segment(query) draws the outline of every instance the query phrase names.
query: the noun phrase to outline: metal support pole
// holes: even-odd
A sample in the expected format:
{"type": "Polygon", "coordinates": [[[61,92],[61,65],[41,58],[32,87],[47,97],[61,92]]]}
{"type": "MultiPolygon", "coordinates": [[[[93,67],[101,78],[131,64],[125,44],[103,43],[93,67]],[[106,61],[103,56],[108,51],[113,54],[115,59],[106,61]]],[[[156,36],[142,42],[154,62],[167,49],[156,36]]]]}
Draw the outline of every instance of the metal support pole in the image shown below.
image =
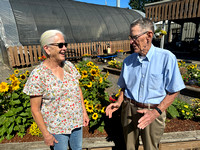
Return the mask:
{"type": "MultiPolygon", "coordinates": [[[[160,48],[164,48],[164,34],[161,39],[160,46],[160,48]]],[[[165,21],[164,19],[162,26],[162,30],[165,30],[165,21]]]]}

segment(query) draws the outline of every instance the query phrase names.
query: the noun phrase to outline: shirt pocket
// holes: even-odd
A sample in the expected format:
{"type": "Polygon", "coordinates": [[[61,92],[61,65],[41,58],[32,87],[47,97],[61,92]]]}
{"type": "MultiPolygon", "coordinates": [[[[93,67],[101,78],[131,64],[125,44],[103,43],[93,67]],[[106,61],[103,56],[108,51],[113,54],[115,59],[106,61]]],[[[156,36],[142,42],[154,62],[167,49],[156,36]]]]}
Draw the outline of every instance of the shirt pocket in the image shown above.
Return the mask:
{"type": "Polygon", "coordinates": [[[154,90],[158,90],[163,88],[163,74],[150,74],[149,83],[149,88],[154,90]]]}

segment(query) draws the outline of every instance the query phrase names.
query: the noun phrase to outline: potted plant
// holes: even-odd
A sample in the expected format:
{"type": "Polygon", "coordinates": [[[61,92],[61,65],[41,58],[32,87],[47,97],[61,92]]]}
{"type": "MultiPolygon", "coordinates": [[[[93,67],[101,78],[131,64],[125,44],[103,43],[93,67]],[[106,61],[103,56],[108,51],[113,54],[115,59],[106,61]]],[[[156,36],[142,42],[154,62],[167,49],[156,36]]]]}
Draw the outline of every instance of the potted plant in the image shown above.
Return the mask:
{"type": "Polygon", "coordinates": [[[90,54],[86,54],[88,53],[82,55],[82,59],[83,61],[87,61],[87,60],[91,61],[91,59],[92,55],[90,54]]]}
{"type": "Polygon", "coordinates": [[[122,57],[123,55],[123,50],[122,49],[120,50],[116,50],[117,56],[118,57],[122,57]]]}

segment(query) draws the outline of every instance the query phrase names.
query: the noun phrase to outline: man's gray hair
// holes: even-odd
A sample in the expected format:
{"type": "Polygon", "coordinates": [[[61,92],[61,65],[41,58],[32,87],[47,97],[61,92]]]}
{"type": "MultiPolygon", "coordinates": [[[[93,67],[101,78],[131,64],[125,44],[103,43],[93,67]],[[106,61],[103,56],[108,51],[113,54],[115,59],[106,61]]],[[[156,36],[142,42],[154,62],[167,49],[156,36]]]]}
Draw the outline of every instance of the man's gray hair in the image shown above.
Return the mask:
{"type": "Polygon", "coordinates": [[[136,20],[131,23],[130,28],[135,27],[133,26],[139,25],[140,26],[142,30],[151,30],[154,34],[154,27],[153,23],[150,19],[146,18],[142,18],[144,17],[140,18],[136,20]]]}

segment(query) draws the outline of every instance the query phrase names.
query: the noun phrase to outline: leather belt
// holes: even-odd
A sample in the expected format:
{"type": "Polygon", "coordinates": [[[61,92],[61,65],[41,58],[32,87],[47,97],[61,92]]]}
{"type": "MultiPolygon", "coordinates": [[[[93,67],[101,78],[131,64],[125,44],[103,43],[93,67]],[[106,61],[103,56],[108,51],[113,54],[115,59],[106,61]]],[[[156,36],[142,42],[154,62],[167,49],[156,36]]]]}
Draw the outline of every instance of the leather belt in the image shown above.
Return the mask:
{"type": "Polygon", "coordinates": [[[136,107],[145,108],[155,109],[158,105],[158,104],[142,103],[140,103],[132,99],[125,97],[124,100],[128,101],[135,105],[136,107]]]}

